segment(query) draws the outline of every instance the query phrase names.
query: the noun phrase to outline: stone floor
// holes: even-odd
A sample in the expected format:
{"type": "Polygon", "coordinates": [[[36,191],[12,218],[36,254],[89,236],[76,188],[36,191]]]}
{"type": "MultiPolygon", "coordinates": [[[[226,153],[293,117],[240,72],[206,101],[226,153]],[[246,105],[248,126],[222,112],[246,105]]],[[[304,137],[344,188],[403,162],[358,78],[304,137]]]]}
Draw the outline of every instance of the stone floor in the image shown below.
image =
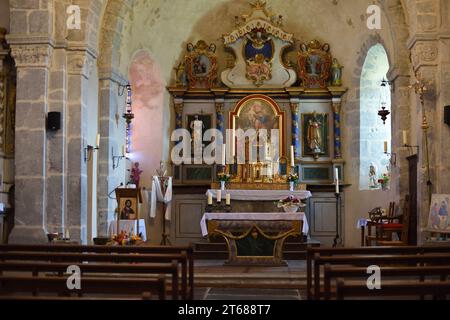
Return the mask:
{"type": "Polygon", "coordinates": [[[304,292],[306,277],[306,268],[305,261],[288,261],[288,266],[284,267],[231,266],[225,266],[223,260],[195,260],[195,284],[196,288],[195,299],[198,300],[301,300],[305,296],[304,292]]]}

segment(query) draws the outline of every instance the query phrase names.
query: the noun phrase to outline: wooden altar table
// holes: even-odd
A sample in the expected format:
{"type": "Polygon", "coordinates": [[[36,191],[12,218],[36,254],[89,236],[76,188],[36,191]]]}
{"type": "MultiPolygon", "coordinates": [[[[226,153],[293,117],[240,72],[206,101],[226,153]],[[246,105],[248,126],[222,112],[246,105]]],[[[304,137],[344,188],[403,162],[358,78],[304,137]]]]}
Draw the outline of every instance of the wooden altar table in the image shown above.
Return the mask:
{"type": "Polygon", "coordinates": [[[308,224],[304,213],[289,213],[279,212],[277,213],[205,213],[201,221],[201,227],[203,236],[213,235],[214,234],[223,236],[227,243],[229,258],[226,264],[233,265],[287,265],[283,258],[283,246],[286,239],[292,236],[302,237],[302,234],[308,234],[308,224]]]}

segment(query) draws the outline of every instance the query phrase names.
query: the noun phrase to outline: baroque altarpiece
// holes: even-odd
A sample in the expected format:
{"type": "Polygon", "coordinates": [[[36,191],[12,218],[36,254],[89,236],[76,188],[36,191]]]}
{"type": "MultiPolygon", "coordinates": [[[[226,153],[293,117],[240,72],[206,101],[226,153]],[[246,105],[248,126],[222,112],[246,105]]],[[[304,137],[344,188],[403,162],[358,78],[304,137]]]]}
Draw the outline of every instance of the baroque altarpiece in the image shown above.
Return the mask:
{"type": "MultiPolygon", "coordinates": [[[[336,167],[342,184],[345,179],[344,164],[341,151],[341,102],[346,90],[342,85],[342,67],[332,53],[330,45],[314,39],[297,39],[283,28],[283,17],[272,13],[264,1],[258,0],[251,4],[252,12],[235,17],[235,29],[223,35],[221,44],[209,43],[203,40],[187,44],[184,57],[176,67],[175,84],[167,88],[172,96],[176,116],[174,129],[186,129],[192,131],[194,121],[201,121],[203,132],[213,127],[222,132],[226,143],[233,145],[233,156],[243,146],[246,156],[253,147],[261,147],[258,141],[241,144],[226,138],[226,129],[265,129],[270,133],[272,129],[279,129],[278,137],[268,137],[278,139],[277,160],[270,156],[273,149],[258,155],[255,162],[246,157],[245,164],[227,165],[226,169],[232,176],[231,181],[234,189],[269,189],[286,188],[287,175],[293,170],[297,171],[301,185],[330,185],[334,183],[336,167]],[[229,56],[227,60],[222,66],[219,57],[229,56]],[[293,145],[293,163],[291,153],[293,145]]],[[[180,185],[202,185],[216,183],[217,165],[182,164],[174,167],[174,183],[180,185]]]]}

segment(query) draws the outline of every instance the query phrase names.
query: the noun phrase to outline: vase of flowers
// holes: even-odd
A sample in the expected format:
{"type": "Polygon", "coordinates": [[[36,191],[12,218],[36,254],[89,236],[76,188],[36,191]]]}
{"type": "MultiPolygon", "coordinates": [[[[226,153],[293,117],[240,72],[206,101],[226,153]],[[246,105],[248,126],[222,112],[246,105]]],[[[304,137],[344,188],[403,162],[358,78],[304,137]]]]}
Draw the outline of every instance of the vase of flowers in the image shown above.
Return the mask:
{"type": "Polygon", "coordinates": [[[385,173],[385,174],[381,175],[383,176],[378,180],[379,185],[380,183],[383,191],[388,190],[390,179],[389,175],[385,173]]]}
{"type": "Polygon", "coordinates": [[[295,173],[290,173],[288,177],[289,187],[290,185],[290,190],[291,192],[295,191],[295,187],[298,183],[299,180],[299,176],[295,173]]]}
{"type": "Polygon", "coordinates": [[[297,212],[300,207],[302,207],[302,204],[300,200],[292,195],[275,203],[276,204],[278,208],[283,208],[286,213],[293,213],[297,212]]]}
{"type": "Polygon", "coordinates": [[[222,192],[223,191],[225,190],[226,183],[228,183],[230,181],[231,177],[231,175],[224,173],[219,173],[218,175],[218,179],[220,182],[222,192]]]}

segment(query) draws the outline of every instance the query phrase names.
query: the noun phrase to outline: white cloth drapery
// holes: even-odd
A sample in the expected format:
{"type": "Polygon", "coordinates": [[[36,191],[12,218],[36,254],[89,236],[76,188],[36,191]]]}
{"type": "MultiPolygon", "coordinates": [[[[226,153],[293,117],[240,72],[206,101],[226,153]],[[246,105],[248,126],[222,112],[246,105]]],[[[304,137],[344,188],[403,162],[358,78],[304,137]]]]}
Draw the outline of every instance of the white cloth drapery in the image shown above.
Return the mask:
{"type": "MultiPolygon", "coordinates": [[[[226,191],[222,191],[222,197],[224,197],[226,193],[230,194],[232,200],[243,201],[276,201],[281,199],[286,198],[291,195],[296,197],[302,200],[306,200],[312,196],[311,192],[306,190],[298,190],[292,192],[288,190],[237,190],[227,189],[226,191]]],[[[209,190],[206,192],[212,194],[213,198],[217,198],[217,190],[209,190]]]]}
{"type": "Polygon", "coordinates": [[[164,196],[161,187],[160,179],[158,176],[154,176],[152,182],[151,200],[150,213],[150,218],[154,219],[156,216],[156,212],[157,202],[162,202],[166,204],[165,220],[170,221],[171,219],[171,213],[172,191],[172,177],[168,177],[167,190],[164,196]]]}

